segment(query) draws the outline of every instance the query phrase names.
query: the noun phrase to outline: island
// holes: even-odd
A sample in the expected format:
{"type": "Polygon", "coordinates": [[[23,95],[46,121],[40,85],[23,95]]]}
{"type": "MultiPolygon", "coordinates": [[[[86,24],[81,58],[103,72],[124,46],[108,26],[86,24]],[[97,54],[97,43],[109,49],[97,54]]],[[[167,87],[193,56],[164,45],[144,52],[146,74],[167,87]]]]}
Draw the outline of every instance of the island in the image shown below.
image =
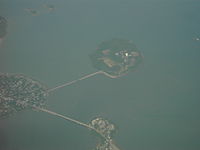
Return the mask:
{"type": "Polygon", "coordinates": [[[0,16],[0,39],[4,38],[6,36],[7,32],[7,21],[4,17],[0,16]]]}
{"type": "Polygon", "coordinates": [[[90,55],[90,57],[93,67],[101,71],[106,75],[112,78],[116,78],[126,74],[131,71],[135,70],[142,61],[143,60],[143,56],[142,54],[136,47],[131,40],[121,39],[116,38],[108,41],[105,41],[99,44],[95,52],[90,55]]]}

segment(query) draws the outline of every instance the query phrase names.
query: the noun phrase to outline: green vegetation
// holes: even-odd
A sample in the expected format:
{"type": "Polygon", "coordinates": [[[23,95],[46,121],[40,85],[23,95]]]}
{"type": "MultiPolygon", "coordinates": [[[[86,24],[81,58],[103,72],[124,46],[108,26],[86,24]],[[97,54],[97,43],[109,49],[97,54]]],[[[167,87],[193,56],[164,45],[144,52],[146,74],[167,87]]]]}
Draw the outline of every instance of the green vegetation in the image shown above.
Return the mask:
{"type": "Polygon", "coordinates": [[[16,113],[17,112],[27,109],[31,106],[43,107],[46,101],[46,97],[48,96],[48,92],[45,86],[44,86],[40,83],[39,82],[24,75],[18,74],[0,74],[0,119],[2,118],[6,118],[16,113]]]}
{"type": "Polygon", "coordinates": [[[92,64],[96,69],[100,70],[113,77],[118,77],[128,73],[129,72],[135,70],[140,63],[141,63],[143,58],[141,52],[138,51],[136,47],[131,41],[123,39],[113,39],[109,41],[105,41],[100,44],[95,52],[92,54],[90,56],[92,63],[92,64]]]}

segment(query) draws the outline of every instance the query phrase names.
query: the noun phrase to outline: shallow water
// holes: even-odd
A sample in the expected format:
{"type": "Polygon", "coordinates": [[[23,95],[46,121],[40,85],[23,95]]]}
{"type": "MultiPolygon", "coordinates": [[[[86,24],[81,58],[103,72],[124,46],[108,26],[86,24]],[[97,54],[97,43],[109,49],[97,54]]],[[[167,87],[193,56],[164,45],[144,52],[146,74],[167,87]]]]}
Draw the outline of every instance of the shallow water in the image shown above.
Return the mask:
{"type": "MultiPolygon", "coordinates": [[[[114,38],[123,38],[133,40],[136,46],[144,54],[144,62],[136,71],[117,79],[111,79],[102,75],[98,75],[68,87],[59,90],[49,96],[47,107],[52,110],[86,122],[97,116],[102,116],[112,121],[119,128],[115,136],[115,141],[120,148],[124,150],[136,149],[141,150],[169,149],[180,150],[199,150],[200,126],[199,94],[200,80],[199,58],[200,54],[200,41],[194,39],[200,38],[199,19],[200,2],[196,0],[105,0],[98,1],[94,0],[47,0],[43,1],[39,0],[0,0],[0,15],[8,19],[8,35],[1,41],[0,50],[0,72],[23,73],[40,81],[49,87],[54,87],[62,83],[73,80],[96,71],[91,65],[88,55],[92,53],[100,42],[114,38]],[[27,8],[35,9],[40,13],[35,16],[25,10],[27,8]],[[55,10],[51,11],[44,7],[43,4],[51,4],[55,6],[55,10]]],[[[9,119],[0,121],[0,143],[0,150],[62,150],[66,149],[83,150],[93,149],[97,140],[88,130],[40,112],[26,111],[17,114],[9,119]]]]}

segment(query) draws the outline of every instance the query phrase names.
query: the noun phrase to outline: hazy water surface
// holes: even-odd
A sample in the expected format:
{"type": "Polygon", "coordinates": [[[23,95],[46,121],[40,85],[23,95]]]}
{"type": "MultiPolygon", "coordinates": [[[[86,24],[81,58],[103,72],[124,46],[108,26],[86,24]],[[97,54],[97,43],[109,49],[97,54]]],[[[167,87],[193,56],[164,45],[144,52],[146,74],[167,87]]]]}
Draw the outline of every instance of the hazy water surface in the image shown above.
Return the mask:
{"type": "MultiPolygon", "coordinates": [[[[2,43],[0,50],[0,72],[23,73],[40,81],[50,88],[59,84],[76,79],[86,74],[97,71],[91,65],[88,55],[93,52],[100,42],[114,38],[123,38],[133,40],[137,47],[144,54],[144,62],[136,71],[117,79],[110,79],[101,74],[60,90],[49,96],[47,108],[86,122],[97,116],[105,117],[115,123],[118,129],[115,140],[122,150],[189,150],[200,150],[199,140],[200,136],[200,101],[200,71],[199,67],[200,49],[200,41],[196,40],[200,35],[200,1],[196,0],[56,0],[0,0],[0,15],[6,17],[8,21],[8,33],[2,43]],[[32,16],[25,8],[36,9],[40,15],[32,16]],[[55,10],[49,12],[48,8],[43,7],[44,4],[51,4],[55,6],[55,10]]],[[[19,113],[8,119],[0,122],[0,149],[5,150],[85,150],[93,149],[97,140],[88,130],[40,112],[27,111],[19,113]]]]}

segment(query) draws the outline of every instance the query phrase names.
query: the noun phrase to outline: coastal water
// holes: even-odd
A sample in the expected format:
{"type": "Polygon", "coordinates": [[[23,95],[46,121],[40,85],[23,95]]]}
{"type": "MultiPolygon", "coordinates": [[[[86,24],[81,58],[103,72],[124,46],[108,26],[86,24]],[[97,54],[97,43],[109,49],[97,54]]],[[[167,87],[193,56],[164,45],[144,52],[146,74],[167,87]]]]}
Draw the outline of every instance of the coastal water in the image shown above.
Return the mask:
{"type": "MultiPolygon", "coordinates": [[[[5,38],[1,40],[0,51],[0,72],[17,73],[25,74],[39,81],[50,88],[81,77],[87,74],[97,71],[92,65],[88,56],[94,51],[100,42],[114,38],[131,39],[144,56],[144,60],[137,70],[117,79],[111,79],[103,75],[97,75],[57,91],[49,95],[46,108],[88,123],[94,117],[100,116],[108,119],[116,125],[117,131],[114,139],[116,144],[123,150],[189,150],[199,150],[200,126],[200,92],[200,71],[199,67],[200,49],[200,22],[199,17],[200,11],[200,1],[196,0],[56,0],[0,0],[0,15],[6,18],[8,22],[8,32],[5,38]],[[44,7],[45,3],[55,6],[54,10],[44,7]],[[37,10],[37,14],[31,14],[27,9],[37,10]]],[[[0,121],[0,150],[92,150],[98,140],[89,130],[41,112],[29,110],[17,114],[7,119],[0,121]]]]}

